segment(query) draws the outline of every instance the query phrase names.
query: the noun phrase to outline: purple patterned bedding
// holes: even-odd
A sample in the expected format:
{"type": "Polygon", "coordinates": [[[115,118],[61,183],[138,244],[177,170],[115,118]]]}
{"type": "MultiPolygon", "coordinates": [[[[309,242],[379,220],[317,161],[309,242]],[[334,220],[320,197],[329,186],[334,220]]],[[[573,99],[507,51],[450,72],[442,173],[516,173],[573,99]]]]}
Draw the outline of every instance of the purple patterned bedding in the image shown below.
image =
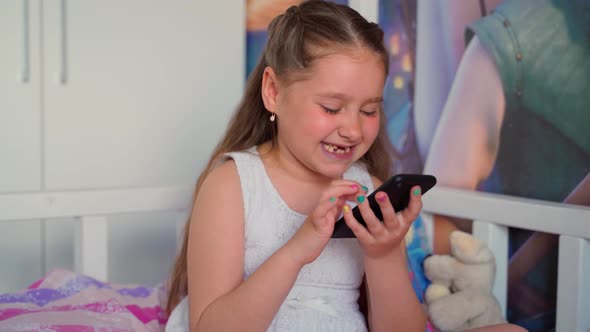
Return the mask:
{"type": "Polygon", "coordinates": [[[44,277],[24,290],[13,293],[0,295],[0,331],[12,332],[19,331],[84,332],[90,331],[111,332],[126,332],[163,331],[167,318],[164,311],[166,292],[162,284],[152,287],[148,287],[137,285],[123,285],[101,282],[89,277],[64,270],[53,270],[44,277]]]}

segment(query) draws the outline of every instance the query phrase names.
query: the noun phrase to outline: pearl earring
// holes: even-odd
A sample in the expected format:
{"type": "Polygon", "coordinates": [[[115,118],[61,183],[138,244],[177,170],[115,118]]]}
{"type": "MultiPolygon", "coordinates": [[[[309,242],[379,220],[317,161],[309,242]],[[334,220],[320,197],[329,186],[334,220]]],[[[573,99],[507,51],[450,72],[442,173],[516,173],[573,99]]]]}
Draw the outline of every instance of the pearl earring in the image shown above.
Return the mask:
{"type": "Polygon", "coordinates": [[[273,112],[270,118],[270,121],[273,122],[275,121],[276,114],[274,113],[273,112]]]}

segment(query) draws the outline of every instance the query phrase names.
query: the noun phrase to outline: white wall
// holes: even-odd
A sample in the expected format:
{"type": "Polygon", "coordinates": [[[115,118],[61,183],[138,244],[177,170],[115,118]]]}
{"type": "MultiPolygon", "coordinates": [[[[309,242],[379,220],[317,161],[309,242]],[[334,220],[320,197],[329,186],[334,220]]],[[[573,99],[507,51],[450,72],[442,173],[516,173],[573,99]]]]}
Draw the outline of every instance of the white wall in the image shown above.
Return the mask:
{"type": "MultiPolygon", "coordinates": [[[[198,31],[183,32],[190,36],[182,41],[191,52],[191,59],[181,52],[171,55],[183,61],[194,61],[198,70],[191,80],[188,89],[185,81],[174,79],[175,74],[185,77],[190,68],[176,68],[174,63],[162,63],[152,71],[136,72],[144,83],[127,88],[116,79],[95,87],[77,85],[85,76],[90,83],[96,82],[95,77],[109,76],[110,68],[95,68],[92,63],[82,66],[89,59],[109,57],[115,60],[126,58],[126,47],[133,48],[133,41],[119,43],[122,49],[94,50],[86,55],[70,44],[68,56],[72,62],[68,84],[59,85],[49,71],[41,74],[33,70],[32,81],[39,79],[46,85],[41,94],[56,90],[50,97],[41,97],[35,101],[41,128],[36,127],[39,143],[35,165],[23,165],[21,175],[30,168],[37,169],[42,178],[34,179],[41,191],[107,188],[193,184],[243,92],[245,69],[245,3],[228,0],[209,2],[175,0],[166,2],[168,7],[177,5],[195,11],[195,17],[206,16],[207,19],[186,20],[187,12],[180,21],[167,16],[175,10],[163,10],[144,20],[153,19],[154,24],[177,25],[178,29],[199,24],[198,31]],[[86,96],[116,88],[116,93],[105,93],[104,99],[112,99],[113,104],[138,105],[150,97],[150,129],[137,117],[139,113],[125,114],[98,109],[93,111],[103,117],[79,116],[95,104],[86,96]],[[102,136],[90,137],[87,131],[109,122],[116,127],[117,140],[112,141],[109,132],[96,132],[102,136]],[[94,154],[83,155],[88,151],[72,144],[82,136],[97,153],[104,153],[104,158],[94,154]],[[83,174],[90,167],[96,167],[99,162],[102,168],[113,169],[111,173],[99,169],[100,179],[83,174]],[[186,142],[188,146],[170,146],[160,142],[186,142]],[[117,160],[134,157],[141,158],[114,165],[117,160]],[[83,126],[88,126],[77,136],[69,136],[83,126]],[[144,98],[129,97],[144,90],[144,98]],[[154,89],[154,81],[162,83],[163,89],[154,89]],[[74,100],[74,104],[61,103],[62,100],[74,100]],[[193,125],[181,127],[184,121],[193,125]],[[165,70],[170,67],[175,69],[170,73],[165,70]],[[166,119],[172,114],[177,119],[166,119]],[[56,112],[64,112],[56,118],[56,112]],[[115,150],[116,156],[108,155],[115,150]]],[[[163,280],[168,274],[176,248],[176,224],[179,216],[174,213],[120,215],[110,218],[108,226],[109,244],[109,279],[114,282],[152,284],[163,280]]],[[[52,268],[74,269],[74,219],[56,219],[43,222],[39,220],[0,222],[0,292],[22,289],[41,277],[52,268]]],[[[46,17],[45,24],[54,23],[39,34],[39,16],[58,14],[59,1],[30,0],[32,35],[32,68],[49,67],[59,62],[60,44],[46,41],[60,26],[54,16],[46,17]],[[44,52],[38,51],[45,44],[44,52]]],[[[85,5],[119,7],[112,1],[68,1],[69,27],[96,18],[91,16],[110,12],[110,8],[84,9],[85,5]]],[[[0,21],[8,22],[6,26],[0,23],[0,27],[10,34],[20,35],[22,26],[21,1],[7,0],[0,3],[0,21]],[[3,12],[11,15],[15,20],[3,20],[3,12]]],[[[20,42],[3,43],[0,38],[0,63],[12,63],[8,56],[20,57],[20,42]]],[[[130,8],[129,13],[116,29],[136,29],[135,21],[141,10],[130,8]]],[[[17,68],[4,71],[0,65],[0,83],[15,83],[17,68]]],[[[0,101],[0,120],[9,121],[17,120],[10,112],[20,112],[24,110],[5,107],[0,101]]],[[[19,141],[6,137],[0,144],[0,151],[20,149],[19,141]]],[[[178,45],[174,31],[167,26],[166,36],[158,36],[178,45]]],[[[0,180],[0,195],[13,193],[16,186],[2,188],[0,180]]],[[[85,39],[70,30],[71,44],[85,39]]],[[[101,29],[109,29],[106,23],[94,32],[95,39],[101,37],[101,29]]],[[[6,155],[0,155],[0,168],[10,160],[6,155]]],[[[8,96],[10,91],[0,91],[0,100],[8,96]]],[[[158,7],[161,3],[150,0],[150,4],[158,7]]],[[[3,124],[18,128],[22,124],[3,124]]],[[[25,191],[36,190],[34,186],[28,186],[25,191]]],[[[18,82],[15,88],[27,87],[18,82]]],[[[148,34],[145,38],[157,38],[148,34]]],[[[97,39],[93,42],[109,42],[97,39]]]]}

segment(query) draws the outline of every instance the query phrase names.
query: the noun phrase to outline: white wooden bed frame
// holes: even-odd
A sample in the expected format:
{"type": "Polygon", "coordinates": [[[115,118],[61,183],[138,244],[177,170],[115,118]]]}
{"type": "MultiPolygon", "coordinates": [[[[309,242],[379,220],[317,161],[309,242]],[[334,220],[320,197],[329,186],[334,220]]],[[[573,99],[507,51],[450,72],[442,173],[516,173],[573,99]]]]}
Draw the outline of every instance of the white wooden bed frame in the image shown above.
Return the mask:
{"type": "MultiPolygon", "coordinates": [[[[435,188],[424,196],[424,212],[465,218],[474,220],[474,234],[485,241],[495,254],[497,265],[494,292],[505,313],[506,302],[508,251],[508,226],[559,234],[559,253],[557,315],[557,331],[590,332],[590,208],[484,193],[443,188],[435,188]]],[[[7,194],[0,194],[0,221],[28,220],[72,217],[77,220],[75,238],[72,242],[76,256],[75,271],[108,281],[107,260],[108,255],[107,222],[109,215],[137,212],[178,211],[177,234],[181,233],[192,195],[192,187],[158,187],[152,188],[7,194]]]]}

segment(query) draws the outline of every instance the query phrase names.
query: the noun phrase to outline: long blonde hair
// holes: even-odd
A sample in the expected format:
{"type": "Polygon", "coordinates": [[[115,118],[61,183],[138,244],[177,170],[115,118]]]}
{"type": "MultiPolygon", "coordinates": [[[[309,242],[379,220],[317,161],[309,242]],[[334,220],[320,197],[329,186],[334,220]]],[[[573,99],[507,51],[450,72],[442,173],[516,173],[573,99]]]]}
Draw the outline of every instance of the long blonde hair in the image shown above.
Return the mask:
{"type": "MultiPolygon", "coordinates": [[[[247,81],[245,93],[233,116],[223,137],[214,150],[205,168],[197,180],[194,196],[196,198],[202,183],[222,155],[227,152],[239,151],[268,142],[276,145],[276,122],[269,121],[269,112],[265,109],[262,99],[261,83],[265,67],[270,66],[281,80],[294,80],[295,74],[302,74],[309,70],[314,60],[321,56],[316,50],[337,50],[343,47],[364,47],[378,54],[382,60],[385,76],[389,69],[388,55],[383,43],[383,32],[377,24],[368,22],[358,13],[349,7],[319,0],[312,0],[290,8],[283,14],[273,19],[268,28],[268,39],[259,62],[247,81]]],[[[381,127],[375,141],[368,151],[360,160],[366,164],[368,172],[383,180],[391,174],[394,153],[385,129],[384,113],[380,111],[381,127]]],[[[168,301],[166,308],[168,315],[188,292],[187,273],[187,251],[190,220],[185,224],[182,248],[176,259],[170,278],[168,301]]]]}

